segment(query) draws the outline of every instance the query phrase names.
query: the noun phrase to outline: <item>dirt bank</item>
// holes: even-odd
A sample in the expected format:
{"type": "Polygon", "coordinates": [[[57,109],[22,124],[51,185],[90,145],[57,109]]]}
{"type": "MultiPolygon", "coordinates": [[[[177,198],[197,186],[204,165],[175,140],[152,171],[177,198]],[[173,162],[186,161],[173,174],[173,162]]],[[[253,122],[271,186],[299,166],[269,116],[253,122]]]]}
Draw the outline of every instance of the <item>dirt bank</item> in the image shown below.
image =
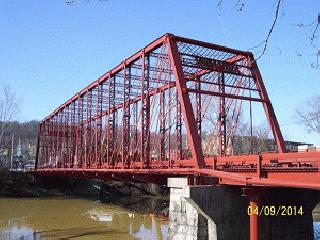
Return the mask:
{"type": "Polygon", "coordinates": [[[79,179],[71,178],[49,177],[43,177],[35,176],[31,174],[23,172],[14,172],[2,171],[0,174],[0,197],[24,197],[28,198],[63,197],[75,197],[88,198],[108,203],[116,204],[128,209],[130,209],[145,213],[166,214],[169,202],[169,192],[168,188],[151,184],[147,184],[123,182],[118,182],[114,181],[108,182],[104,182],[96,180],[79,179]]]}

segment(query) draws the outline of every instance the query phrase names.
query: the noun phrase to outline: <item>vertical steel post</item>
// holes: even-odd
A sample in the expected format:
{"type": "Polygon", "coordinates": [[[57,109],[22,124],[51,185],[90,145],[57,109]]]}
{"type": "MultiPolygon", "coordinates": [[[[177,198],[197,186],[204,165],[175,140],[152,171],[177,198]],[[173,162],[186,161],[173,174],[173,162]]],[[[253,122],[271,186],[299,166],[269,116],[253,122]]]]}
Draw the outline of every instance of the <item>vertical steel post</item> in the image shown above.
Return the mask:
{"type": "Polygon", "coordinates": [[[69,112],[69,106],[64,108],[64,133],[65,147],[64,156],[65,162],[64,166],[67,167],[69,167],[69,161],[68,163],[69,157],[68,159],[69,143],[69,130],[68,132],[69,126],[68,127],[70,119],[69,112]]]}
{"type": "Polygon", "coordinates": [[[102,116],[104,108],[103,109],[104,91],[104,85],[102,82],[100,86],[101,87],[100,92],[99,105],[100,103],[99,112],[99,117],[98,115],[99,122],[98,124],[99,126],[98,146],[98,150],[99,166],[101,168],[103,164],[104,159],[102,153],[102,148],[103,150],[102,143],[102,137],[103,133],[102,118],[103,120],[102,116]]]}
{"type": "MultiPolygon", "coordinates": [[[[250,240],[259,240],[259,218],[258,214],[251,214],[250,217],[250,240]]],[[[259,201],[259,196],[250,196],[250,206],[252,210],[256,209],[258,207],[259,201]]]]}
{"type": "MultiPolygon", "coordinates": [[[[227,146],[226,139],[226,113],[225,98],[226,97],[222,96],[220,97],[219,98],[219,116],[218,120],[219,132],[219,156],[226,156],[226,150],[227,146]]],[[[219,77],[219,91],[223,96],[225,93],[225,76],[223,71],[219,77]]]]}
{"type": "Polygon", "coordinates": [[[51,116],[51,118],[47,120],[49,126],[48,127],[49,144],[49,145],[47,149],[47,156],[48,158],[42,161],[40,157],[41,152],[39,152],[39,157],[40,165],[44,165],[40,163],[42,162],[48,162],[49,164],[50,160],[53,161],[53,149],[54,139],[53,124],[53,120],[51,116]]]}
{"type": "Polygon", "coordinates": [[[181,107],[179,99],[178,92],[176,92],[176,100],[175,98],[176,104],[176,152],[176,161],[178,162],[183,158],[182,153],[182,118],[181,107]]]}
{"type": "Polygon", "coordinates": [[[165,160],[165,124],[165,92],[163,89],[160,93],[160,160],[163,161],[165,160]]]}
{"type": "Polygon", "coordinates": [[[123,64],[123,87],[122,92],[123,96],[122,101],[122,151],[121,155],[122,159],[122,168],[126,168],[127,162],[128,161],[130,160],[129,156],[130,150],[130,103],[129,105],[131,90],[131,78],[130,74],[131,70],[130,67],[126,67],[125,62],[123,64]]]}
{"type": "Polygon", "coordinates": [[[61,120],[60,125],[60,136],[59,140],[61,144],[60,155],[61,160],[62,164],[60,164],[64,167],[66,167],[65,155],[66,147],[66,135],[65,137],[66,129],[66,124],[65,117],[66,119],[65,113],[65,109],[64,109],[60,111],[61,120]]]}
{"type": "Polygon", "coordinates": [[[79,100],[81,100],[81,103],[79,103],[79,117],[80,119],[78,123],[78,127],[79,125],[80,127],[78,134],[80,137],[80,147],[79,152],[77,155],[78,167],[82,168],[83,164],[84,150],[84,125],[83,121],[84,113],[84,95],[80,97],[79,100]]]}
{"type": "Polygon", "coordinates": [[[100,113],[100,103],[101,87],[100,83],[95,87],[97,88],[96,103],[96,108],[95,129],[95,163],[95,167],[99,167],[100,169],[101,163],[99,156],[99,142],[98,142],[100,130],[99,131],[100,113]]]}
{"type": "Polygon", "coordinates": [[[89,120],[88,122],[89,116],[89,112],[88,105],[89,107],[88,98],[88,92],[86,92],[85,97],[85,107],[84,109],[86,114],[85,115],[85,129],[84,146],[84,165],[86,169],[88,166],[88,156],[89,134],[89,120]]]}
{"type": "Polygon", "coordinates": [[[58,167],[57,150],[57,123],[58,123],[57,119],[57,115],[56,115],[52,117],[52,133],[53,137],[52,138],[52,142],[53,142],[51,150],[52,152],[52,162],[54,163],[55,167],[58,167]]]}
{"type": "Polygon", "coordinates": [[[73,110],[74,102],[73,102],[68,106],[69,116],[68,133],[69,143],[68,154],[68,158],[69,168],[72,168],[72,161],[73,151],[74,147],[73,146],[74,142],[72,128],[74,119],[73,118],[73,110]]]}
{"type": "Polygon", "coordinates": [[[150,123],[150,98],[148,93],[149,89],[149,66],[150,68],[149,56],[147,55],[143,52],[142,55],[142,62],[141,85],[141,142],[141,147],[140,151],[141,159],[141,168],[148,167],[150,163],[150,139],[149,135],[150,131],[149,127],[150,123]]]}
{"type": "Polygon", "coordinates": [[[37,136],[37,140],[36,153],[35,164],[35,168],[33,169],[37,170],[38,166],[39,159],[39,155],[40,141],[41,127],[42,123],[41,122],[38,126],[37,136]]]}
{"type": "Polygon", "coordinates": [[[114,110],[115,104],[115,77],[113,76],[111,77],[109,73],[108,98],[108,116],[107,137],[107,166],[110,167],[110,165],[114,166],[114,158],[115,160],[114,153],[114,149],[116,137],[115,136],[116,132],[115,131],[115,108],[114,110]]]}
{"type": "Polygon", "coordinates": [[[201,92],[201,87],[200,76],[195,76],[195,88],[199,91],[196,94],[196,119],[198,131],[201,140],[201,124],[202,120],[201,111],[201,95],[200,90],[201,92]]]}
{"type": "Polygon", "coordinates": [[[88,93],[87,91],[84,95],[83,100],[83,110],[84,114],[83,125],[83,161],[83,166],[81,167],[86,168],[87,166],[87,162],[88,154],[87,156],[88,134],[88,121],[87,123],[88,117],[88,93]]]}
{"type": "Polygon", "coordinates": [[[74,160],[76,153],[76,101],[74,101],[72,105],[73,106],[72,111],[72,122],[70,128],[71,126],[72,140],[72,148],[70,152],[71,156],[70,158],[71,164],[72,169],[74,166],[74,160]]]}
{"type": "Polygon", "coordinates": [[[92,160],[94,144],[93,143],[93,132],[92,115],[92,107],[93,109],[92,102],[92,98],[93,98],[92,94],[93,90],[92,89],[89,91],[90,95],[90,102],[88,102],[89,112],[88,122],[89,130],[89,134],[88,139],[89,137],[89,142],[87,148],[88,146],[88,155],[89,153],[88,160],[88,168],[91,168],[92,166],[92,160]]]}
{"type": "MultiPolygon", "coordinates": [[[[170,163],[171,159],[171,107],[169,107],[168,110],[168,138],[167,142],[168,150],[168,160],[170,163]]],[[[168,104],[171,105],[172,103],[172,97],[171,90],[173,89],[169,88],[168,91],[168,104]]],[[[171,78],[169,82],[171,83],[171,78]]]]}
{"type": "Polygon", "coordinates": [[[59,167],[61,168],[63,166],[64,162],[64,160],[62,156],[63,154],[63,121],[62,119],[63,115],[61,111],[57,113],[59,114],[58,115],[57,134],[57,146],[59,154],[58,153],[59,159],[59,167]]]}
{"type": "MultiPolygon", "coordinates": [[[[133,111],[134,117],[134,122],[133,120],[134,124],[134,148],[132,149],[136,149],[137,148],[138,142],[138,103],[134,103],[133,105],[134,109],[133,111]]],[[[135,150],[135,152],[133,152],[134,158],[135,161],[137,159],[135,159],[136,157],[136,151],[138,150],[135,150]]]]}
{"type": "Polygon", "coordinates": [[[58,136],[58,132],[57,128],[58,122],[58,118],[56,114],[52,119],[52,123],[53,137],[53,142],[52,153],[53,161],[55,165],[56,169],[58,166],[58,151],[57,147],[58,141],[57,142],[58,136]]]}

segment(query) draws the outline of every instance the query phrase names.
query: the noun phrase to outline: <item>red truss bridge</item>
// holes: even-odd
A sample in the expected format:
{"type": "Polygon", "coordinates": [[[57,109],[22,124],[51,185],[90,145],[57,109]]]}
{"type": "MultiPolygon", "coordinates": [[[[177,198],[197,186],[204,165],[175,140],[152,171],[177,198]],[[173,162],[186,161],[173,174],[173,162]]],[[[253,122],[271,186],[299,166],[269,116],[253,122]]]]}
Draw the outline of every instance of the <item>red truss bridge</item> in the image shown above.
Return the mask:
{"type": "Polygon", "coordinates": [[[35,172],[39,174],[72,176],[165,184],[168,177],[181,176],[189,177],[191,183],[199,184],[204,183],[247,186],[298,187],[299,188],[320,189],[319,165],[320,152],[290,152],[286,150],[284,140],[272,105],[269,98],[258,67],[252,53],[228,48],[214,44],[165,34],[122,62],[75,95],[43,120],[39,126],[36,167],[35,172]],[[274,147],[271,152],[262,153],[256,148],[257,140],[252,134],[253,120],[259,113],[263,115],[274,139],[270,144],[274,147]],[[249,133],[241,138],[239,124],[246,114],[249,124],[249,133]],[[244,151],[239,150],[240,141],[247,141],[249,147],[244,151]]]}

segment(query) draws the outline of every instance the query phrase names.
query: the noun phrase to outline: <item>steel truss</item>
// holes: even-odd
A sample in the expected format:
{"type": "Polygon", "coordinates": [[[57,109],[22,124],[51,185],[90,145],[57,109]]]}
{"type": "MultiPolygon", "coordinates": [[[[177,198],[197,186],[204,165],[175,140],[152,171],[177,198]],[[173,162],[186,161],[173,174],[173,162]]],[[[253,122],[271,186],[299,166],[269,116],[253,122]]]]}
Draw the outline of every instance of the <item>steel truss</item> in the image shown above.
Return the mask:
{"type": "Polygon", "coordinates": [[[252,53],[236,50],[213,44],[180,37],[169,34],[165,34],[105,74],[60,106],[40,123],[39,128],[37,151],[37,172],[74,172],[78,174],[84,171],[109,174],[117,174],[131,176],[137,174],[145,180],[149,177],[150,181],[159,181],[163,178],[174,175],[182,175],[214,178],[215,183],[236,185],[279,186],[314,188],[320,189],[318,166],[320,152],[291,153],[286,152],[285,145],[273,107],[270,101],[259,70],[252,53]],[[239,134],[238,125],[246,106],[252,122],[253,104],[261,105],[273,136],[276,148],[273,153],[258,153],[252,148],[240,155],[235,154],[235,139],[239,134]]]}

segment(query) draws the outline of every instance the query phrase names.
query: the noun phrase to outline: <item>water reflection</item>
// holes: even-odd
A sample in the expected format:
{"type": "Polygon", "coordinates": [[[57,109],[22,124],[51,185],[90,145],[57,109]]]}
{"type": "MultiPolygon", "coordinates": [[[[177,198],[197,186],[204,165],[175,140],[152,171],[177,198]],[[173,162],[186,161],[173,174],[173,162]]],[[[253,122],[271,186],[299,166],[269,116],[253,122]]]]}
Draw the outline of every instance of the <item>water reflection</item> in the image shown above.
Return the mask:
{"type": "Polygon", "coordinates": [[[129,211],[114,205],[80,199],[0,199],[0,239],[83,239],[167,239],[168,224],[167,220],[156,217],[151,214],[147,215],[129,211]]]}

